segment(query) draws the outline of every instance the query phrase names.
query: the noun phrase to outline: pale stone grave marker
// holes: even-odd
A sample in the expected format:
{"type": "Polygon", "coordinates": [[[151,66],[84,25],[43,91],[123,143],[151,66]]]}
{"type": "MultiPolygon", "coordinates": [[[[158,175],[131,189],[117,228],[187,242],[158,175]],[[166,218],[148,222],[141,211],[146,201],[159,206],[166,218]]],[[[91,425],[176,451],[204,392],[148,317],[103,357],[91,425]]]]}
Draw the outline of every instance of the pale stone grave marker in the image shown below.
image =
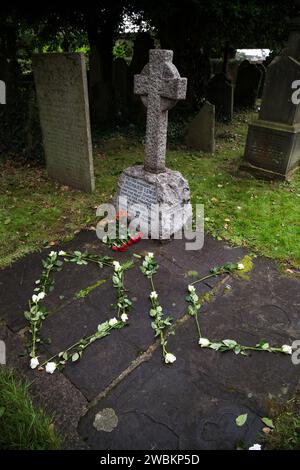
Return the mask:
{"type": "MultiPolygon", "coordinates": [[[[126,169],[120,177],[117,196],[122,197],[127,197],[129,207],[135,204],[143,204],[150,210],[152,204],[160,204],[164,209],[161,213],[161,222],[158,234],[159,238],[167,238],[168,231],[164,231],[164,218],[172,217],[172,214],[181,215],[179,225],[174,226],[171,235],[182,228],[184,224],[191,216],[192,211],[190,203],[190,195],[188,183],[180,173],[166,168],[165,164],[168,118],[168,111],[176,104],[177,100],[184,99],[186,95],[187,78],[181,78],[176,68],[172,62],[173,51],[155,49],[149,51],[149,63],[145,66],[140,75],[134,75],[134,93],[141,96],[142,101],[147,108],[147,118],[144,166],[134,166],[126,169]]],[[[148,219],[144,222],[148,224],[148,219]]]]}
{"type": "Polygon", "coordinates": [[[212,154],[215,152],[215,107],[210,102],[206,101],[199,112],[193,120],[189,124],[187,133],[186,138],[186,142],[188,147],[212,154]]]}
{"type": "Polygon", "coordinates": [[[38,104],[48,175],[63,184],[85,191],[90,192],[94,190],[94,175],[88,99],[85,59],[84,54],[72,53],[52,53],[50,54],[38,54],[33,57],[33,68],[38,104]]]}

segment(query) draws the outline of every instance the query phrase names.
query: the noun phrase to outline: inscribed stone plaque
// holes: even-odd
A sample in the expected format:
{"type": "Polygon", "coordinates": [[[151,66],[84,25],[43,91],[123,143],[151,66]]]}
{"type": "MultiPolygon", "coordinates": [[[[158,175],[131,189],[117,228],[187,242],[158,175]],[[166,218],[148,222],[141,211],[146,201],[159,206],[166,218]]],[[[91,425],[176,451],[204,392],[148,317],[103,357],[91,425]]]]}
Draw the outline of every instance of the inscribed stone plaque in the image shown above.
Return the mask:
{"type": "Polygon", "coordinates": [[[85,59],[84,54],[72,53],[56,53],[54,54],[38,54],[33,57],[33,67],[44,146],[48,174],[61,183],[79,189],[90,192],[94,190],[94,176],[88,98],[85,59]]]}
{"type": "Polygon", "coordinates": [[[278,131],[271,129],[261,127],[249,126],[248,141],[246,148],[246,152],[247,160],[253,165],[265,168],[267,170],[282,173],[284,174],[286,166],[285,159],[286,161],[286,156],[291,154],[293,144],[293,140],[294,135],[290,133],[278,131]]]}
{"type": "Polygon", "coordinates": [[[128,205],[130,206],[134,204],[142,204],[146,205],[149,210],[152,204],[157,204],[157,194],[155,186],[143,180],[137,179],[126,175],[124,178],[123,183],[120,190],[120,197],[127,197],[128,205]]]}

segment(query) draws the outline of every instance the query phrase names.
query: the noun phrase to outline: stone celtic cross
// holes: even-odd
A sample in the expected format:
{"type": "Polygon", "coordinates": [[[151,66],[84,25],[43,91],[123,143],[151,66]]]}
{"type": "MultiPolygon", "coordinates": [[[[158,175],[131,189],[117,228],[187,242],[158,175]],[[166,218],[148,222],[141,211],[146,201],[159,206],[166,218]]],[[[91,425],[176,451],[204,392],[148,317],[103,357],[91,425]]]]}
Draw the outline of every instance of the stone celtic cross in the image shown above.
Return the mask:
{"type": "Polygon", "coordinates": [[[146,171],[154,173],[160,173],[166,171],[165,160],[167,135],[168,117],[168,110],[175,105],[177,101],[186,97],[187,79],[181,78],[178,71],[172,62],[173,56],[173,51],[169,50],[154,49],[149,51],[149,62],[144,68],[140,74],[134,76],[134,93],[140,95],[143,103],[147,108],[146,143],[145,148],[145,158],[144,167],[146,171]]]}

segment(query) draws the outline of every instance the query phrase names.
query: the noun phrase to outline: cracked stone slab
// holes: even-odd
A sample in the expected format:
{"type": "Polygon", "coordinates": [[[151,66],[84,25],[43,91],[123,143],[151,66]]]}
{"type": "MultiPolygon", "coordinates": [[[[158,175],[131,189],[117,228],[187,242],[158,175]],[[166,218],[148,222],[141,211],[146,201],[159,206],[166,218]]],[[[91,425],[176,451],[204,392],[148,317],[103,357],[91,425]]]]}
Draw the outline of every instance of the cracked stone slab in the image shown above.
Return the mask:
{"type": "MultiPolygon", "coordinates": [[[[131,325],[88,347],[81,361],[67,366],[62,374],[51,375],[28,370],[28,357],[20,357],[24,349],[24,339],[21,332],[17,335],[5,329],[10,338],[10,364],[23,370],[29,378],[38,377],[36,396],[52,410],[61,429],[71,432],[68,448],[90,447],[94,449],[233,449],[238,439],[250,444],[256,441],[261,425],[260,416],[267,416],[270,403],[274,400],[286,400],[292,396],[299,379],[298,369],[291,364],[290,356],[254,352],[250,358],[200,349],[197,343],[197,334],[194,322],[190,319],[178,328],[175,336],[168,339],[169,350],[177,355],[177,360],[173,366],[162,365],[160,350],[130,373],[89,411],[80,422],[78,439],[74,427],[91,399],[97,396],[137,358],[153,341],[153,332],[150,325],[148,293],[150,289],[149,283],[136,266],[126,273],[126,285],[134,302],[131,325]],[[107,408],[113,410],[118,419],[111,432],[97,431],[93,425],[96,415],[107,408]],[[247,425],[237,429],[234,418],[248,412],[247,425]]],[[[230,279],[231,288],[224,296],[221,289],[216,298],[200,310],[200,322],[203,335],[215,339],[233,338],[245,344],[255,344],[260,338],[278,344],[289,343],[298,338],[300,297],[299,280],[281,275],[275,264],[263,258],[256,258],[248,280],[230,279]]],[[[199,277],[205,275],[213,266],[242,259],[246,254],[243,249],[230,247],[207,236],[203,250],[192,252],[184,251],[184,241],[175,241],[164,244],[149,240],[140,242],[125,254],[119,253],[113,257],[121,261],[132,257],[133,253],[154,252],[160,266],[155,282],[164,309],[177,320],[186,310],[185,300],[186,286],[192,279],[185,276],[188,270],[198,271],[199,277]]],[[[108,280],[83,300],[72,301],[47,318],[42,329],[43,337],[51,336],[52,342],[47,348],[47,353],[56,352],[80,337],[93,331],[99,323],[112,316],[111,304],[115,301],[115,291],[108,280]]],[[[0,300],[5,319],[11,328],[20,329],[19,318],[23,317],[22,299],[25,295],[13,282],[21,276],[19,261],[11,268],[0,272],[0,283],[8,279],[8,288],[4,290],[0,300]]],[[[57,292],[71,300],[75,286],[77,291],[99,279],[98,272],[93,265],[68,271],[68,265],[65,272],[68,277],[57,282],[57,292]]],[[[62,248],[102,252],[94,232],[84,232],[68,246],[62,248]]],[[[35,279],[34,267],[45,257],[46,252],[29,256],[20,262],[25,264],[31,284],[29,296],[35,279]]],[[[197,293],[210,291],[208,285],[197,285],[197,293]]],[[[110,274],[108,270],[99,270],[100,279],[110,274]]],[[[214,278],[210,285],[214,286],[222,278],[214,278]]],[[[105,247],[103,252],[113,255],[105,247]]],[[[23,290],[29,289],[26,283],[23,290]]]]}
{"type": "MultiPolygon", "coordinates": [[[[139,264],[125,273],[125,285],[133,302],[133,308],[129,315],[129,325],[120,330],[111,332],[110,336],[90,345],[79,362],[67,364],[63,373],[77,386],[88,399],[92,399],[103,390],[150,346],[154,341],[153,331],[149,314],[150,304],[148,297],[151,291],[150,281],[140,272],[139,264]]],[[[49,356],[66,348],[82,337],[92,334],[97,328],[98,324],[116,315],[112,306],[116,300],[116,290],[112,288],[111,281],[108,281],[83,299],[72,302],[54,314],[49,316],[42,326],[41,333],[43,338],[51,338],[51,344],[45,346],[49,356]]],[[[161,304],[166,314],[172,316],[176,320],[183,316],[186,310],[186,304],[185,300],[187,280],[182,276],[172,274],[171,270],[165,268],[162,261],[154,282],[160,297],[161,304]]],[[[205,286],[200,289],[206,291],[209,287],[205,286]]]]}
{"type": "MultiPolygon", "coordinates": [[[[168,349],[177,356],[177,361],[171,366],[162,365],[160,349],[156,351],[149,361],[142,364],[88,411],[80,422],[79,433],[93,449],[168,449],[172,450],[191,449],[234,449],[238,441],[243,441],[247,447],[256,442],[263,425],[260,418],[267,416],[274,402],[285,401],[292,397],[299,383],[299,374],[289,355],[255,352],[249,357],[237,356],[232,353],[220,353],[198,347],[196,327],[191,318],[177,328],[175,336],[169,338],[168,349]],[[113,408],[118,417],[118,425],[109,435],[93,431],[92,424],[96,413],[105,407],[113,408]],[[247,424],[241,428],[236,426],[235,418],[244,412],[248,414],[247,424]],[[140,429],[137,436],[133,429],[140,429]]],[[[282,276],[275,268],[274,264],[263,259],[257,259],[249,280],[232,279],[230,293],[217,297],[200,312],[200,323],[203,336],[215,339],[235,339],[245,344],[253,345],[263,338],[280,345],[284,343],[290,344],[293,338],[290,331],[296,331],[298,319],[297,310],[299,294],[299,281],[282,276]],[[274,305],[288,313],[288,322],[277,321],[270,313],[269,305],[274,305]]]]}
{"type": "Polygon", "coordinates": [[[151,361],[143,364],[135,370],[107,396],[103,399],[82,418],[79,427],[79,433],[92,449],[121,450],[129,449],[170,450],[215,449],[232,449],[239,439],[250,445],[261,428],[260,416],[250,402],[216,387],[213,383],[209,386],[209,379],[203,372],[191,373],[193,365],[205,364],[197,345],[193,322],[188,320],[188,330],[193,332],[188,338],[178,332],[176,337],[169,342],[170,348],[177,356],[176,366],[166,366],[162,364],[160,351],[156,352],[151,361]],[[104,408],[113,408],[118,418],[118,425],[109,433],[94,430],[93,424],[96,415],[104,408]],[[249,413],[248,425],[242,428],[237,428],[234,418],[243,413],[249,413]]]}

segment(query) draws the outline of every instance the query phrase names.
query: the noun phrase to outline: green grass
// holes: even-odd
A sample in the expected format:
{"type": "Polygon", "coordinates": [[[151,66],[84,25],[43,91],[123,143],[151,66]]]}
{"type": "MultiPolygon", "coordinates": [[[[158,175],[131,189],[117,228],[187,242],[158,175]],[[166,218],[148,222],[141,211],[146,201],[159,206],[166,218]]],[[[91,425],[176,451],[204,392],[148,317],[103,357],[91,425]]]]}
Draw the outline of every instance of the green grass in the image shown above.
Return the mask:
{"type": "Polygon", "coordinates": [[[35,408],[32,403],[28,394],[28,384],[16,378],[13,372],[5,367],[0,367],[0,450],[49,450],[60,449],[62,446],[62,440],[57,435],[54,430],[52,420],[40,409],[35,408]]]}
{"type": "MultiPolygon", "coordinates": [[[[202,202],[205,206],[205,229],[219,239],[224,239],[236,245],[247,246],[250,250],[300,268],[300,171],[296,174],[292,183],[272,182],[257,180],[250,176],[242,176],[238,171],[245,144],[249,114],[237,115],[232,125],[217,125],[217,148],[214,156],[188,150],[183,146],[171,146],[167,154],[167,166],[180,171],[189,180],[193,204],[202,202]]],[[[95,206],[103,202],[109,201],[114,194],[118,178],[123,169],[130,165],[143,162],[143,146],[140,139],[117,134],[101,139],[94,151],[96,182],[96,191],[91,195],[61,187],[47,179],[45,170],[27,167],[20,168],[8,161],[0,163],[0,267],[8,264],[20,256],[49,244],[72,237],[77,230],[97,225],[95,206]]]]}
{"type": "Polygon", "coordinates": [[[268,434],[263,438],[264,448],[268,450],[300,450],[300,396],[298,395],[281,407],[279,408],[273,420],[274,428],[270,434],[268,434]]]}

